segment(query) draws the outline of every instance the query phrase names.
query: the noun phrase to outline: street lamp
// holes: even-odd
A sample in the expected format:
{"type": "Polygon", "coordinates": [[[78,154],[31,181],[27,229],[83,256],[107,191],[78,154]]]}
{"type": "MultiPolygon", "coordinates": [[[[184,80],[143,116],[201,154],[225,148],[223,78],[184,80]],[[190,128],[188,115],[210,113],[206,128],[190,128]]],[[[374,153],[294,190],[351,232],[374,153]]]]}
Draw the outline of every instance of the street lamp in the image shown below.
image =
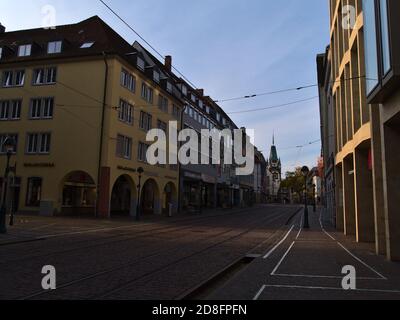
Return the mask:
{"type": "Polygon", "coordinates": [[[304,166],[301,170],[302,173],[304,177],[305,185],[305,195],[304,206],[305,204],[304,213],[304,223],[303,228],[305,229],[309,229],[308,209],[307,196],[307,180],[309,173],[310,172],[308,167],[306,166],[304,166]]]}
{"type": "Polygon", "coordinates": [[[6,213],[7,209],[6,207],[7,197],[8,181],[8,177],[10,170],[10,160],[11,156],[15,149],[16,143],[16,141],[11,137],[7,137],[2,146],[5,149],[7,157],[7,161],[6,166],[4,178],[4,188],[2,200],[2,203],[0,211],[0,233],[3,234],[7,233],[6,222],[6,213]]]}
{"type": "Polygon", "coordinates": [[[136,219],[138,222],[140,219],[140,208],[141,202],[140,204],[141,188],[141,182],[142,174],[144,173],[144,169],[141,167],[140,166],[137,170],[137,172],[139,175],[139,182],[137,187],[138,191],[137,202],[136,219]]]}

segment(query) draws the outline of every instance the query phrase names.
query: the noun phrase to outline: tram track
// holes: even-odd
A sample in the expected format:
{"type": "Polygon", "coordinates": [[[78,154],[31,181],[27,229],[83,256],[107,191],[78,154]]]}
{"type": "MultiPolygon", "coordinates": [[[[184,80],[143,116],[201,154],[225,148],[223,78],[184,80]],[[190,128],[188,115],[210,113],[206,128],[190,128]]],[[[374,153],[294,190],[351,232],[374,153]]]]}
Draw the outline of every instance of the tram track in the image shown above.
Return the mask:
{"type": "MultiPolygon", "coordinates": [[[[106,245],[110,245],[132,240],[149,237],[149,236],[153,237],[171,232],[186,231],[199,226],[205,220],[217,218],[223,218],[228,216],[235,217],[242,215],[248,214],[248,210],[243,210],[231,213],[214,215],[183,219],[179,221],[169,222],[170,223],[183,224],[181,223],[191,222],[191,224],[187,226],[180,226],[172,225],[169,227],[163,226],[145,230],[137,230],[144,225],[127,226],[126,229],[130,229],[130,232],[103,237],[99,239],[80,240],[69,244],[75,247],[37,255],[27,255],[22,258],[5,260],[0,262],[0,266],[12,263],[39,258],[49,257],[60,254],[70,253],[75,251],[91,249],[106,245]],[[82,246],[79,244],[91,242],[93,244],[82,246]],[[117,239],[109,242],[112,239],[117,239]],[[137,232],[134,234],[131,232],[137,232]]],[[[48,238],[46,235],[40,238],[43,241],[55,239],[61,239],[61,237],[52,237],[48,238]]],[[[97,229],[89,230],[90,232],[96,230],[116,230],[111,228],[101,228],[97,229]]],[[[266,208],[256,208],[257,211],[266,208]]],[[[157,225],[156,223],[152,224],[153,225],[157,225]]],[[[74,235],[79,233],[73,233],[74,235]]]]}
{"type": "MultiPolygon", "coordinates": [[[[246,230],[238,232],[235,226],[226,230],[217,233],[211,236],[206,236],[195,240],[193,234],[188,236],[198,247],[202,242],[206,243],[196,250],[191,250],[193,243],[177,247],[175,243],[182,243],[182,238],[166,242],[170,247],[169,249],[163,248],[157,251],[122,264],[66,282],[58,286],[55,292],[75,286],[80,286],[93,280],[97,281],[104,276],[105,280],[111,274],[117,272],[122,275],[124,271],[129,273],[132,267],[142,264],[149,263],[149,260],[160,258],[163,256],[170,257],[175,257],[174,253],[178,255],[181,251],[189,250],[189,252],[178,258],[156,267],[129,280],[122,278],[117,278],[117,284],[105,292],[91,296],[92,299],[99,299],[106,298],[113,294],[125,289],[138,281],[162,272],[172,266],[203,254],[212,249],[240,238],[267,223],[270,224],[289,214],[292,210],[282,212],[277,212],[269,215],[261,220],[251,220],[247,222],[246,230]],[[209,244],[210,240],[214,243],[209,244]]],[[[18,298],[23,300],[30,299],[34,299],[47,295],[52,296],[46,291],[38,291],[38,292],[18,298]]],[[[199,228],[193,225],[189,227],[177,228],[181,230],[199,228]]],[[[243,222],[241,226],[243,229],[243,222]]]]}

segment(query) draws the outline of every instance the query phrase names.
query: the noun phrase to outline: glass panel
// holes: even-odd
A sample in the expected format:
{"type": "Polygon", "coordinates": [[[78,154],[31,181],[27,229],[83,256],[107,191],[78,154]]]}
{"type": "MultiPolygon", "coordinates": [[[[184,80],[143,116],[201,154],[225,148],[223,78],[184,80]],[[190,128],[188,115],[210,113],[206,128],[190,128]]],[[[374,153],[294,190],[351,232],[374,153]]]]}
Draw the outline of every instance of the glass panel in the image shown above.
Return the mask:
{"type": "Polygon", "coordinates": [[[378,83],[378,64],[376,32],[375,7],[374,0],[363,0],[364,24],[364,36],[365,54],[366,76],[366,85],[367,95],[371,93],[378,83]]]}
{"type": "Polygon", "coordinates": [[[380,19],[381,23],[382,43],[382,51],[383,69],[383,73],[385,74],[390,71],[391,67],[390,49],[388,23],[387,0],[380,0],[380,19]]]}

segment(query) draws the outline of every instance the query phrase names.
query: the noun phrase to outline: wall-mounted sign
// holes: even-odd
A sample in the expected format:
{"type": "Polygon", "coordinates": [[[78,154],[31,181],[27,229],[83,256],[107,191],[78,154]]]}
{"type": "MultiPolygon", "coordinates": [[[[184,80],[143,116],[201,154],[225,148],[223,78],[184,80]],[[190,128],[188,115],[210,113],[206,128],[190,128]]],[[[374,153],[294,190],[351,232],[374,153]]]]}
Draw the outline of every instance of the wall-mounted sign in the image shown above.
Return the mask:
{"type": "Polygon", "coordinates": [[[24,163],[24,167],[31,168],[54,168],[55,166],[55,164],[53,163],[24,163]]]}
{"type": "Polygon", "coordinates": [[[136,173],[136,169],[128,167],[120,166],[118,166],[117,169],[119,170],[126,171],[134,173],[136,173]]]}

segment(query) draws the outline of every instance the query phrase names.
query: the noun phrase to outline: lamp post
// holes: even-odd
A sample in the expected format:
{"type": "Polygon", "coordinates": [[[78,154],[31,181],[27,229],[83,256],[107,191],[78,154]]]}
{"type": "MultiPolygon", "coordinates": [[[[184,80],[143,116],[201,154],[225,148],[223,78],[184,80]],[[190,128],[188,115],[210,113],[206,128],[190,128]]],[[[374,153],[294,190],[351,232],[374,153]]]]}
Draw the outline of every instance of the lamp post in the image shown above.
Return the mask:
{"type": "Polygon", "coordinates": [[[15,149],[16,144],[15,140],[11,137],[7,137],[2,146],[6,151],[7,160],[4,178],[4,188],[0,211],[0,233],[3,234],[7,233],[6,221],[7,203],[6,205],[7,200],[8,178],[8,177],[10,170],[10,160],[11,156],[15,149]]]}
{"type": "Polygon", "coordinates": [[[234,196],[234,192],[233,185],[231,182],[230,187],[230,206],[232,210],[233,208],[234,196]]]}
{"type": "Polygon", "coordinates": [[[313,184],[313,211],[315,214],[316,210],[316,184],[313,184]]]}
{"type": "Polygon", "coordinates": [[[302,173],[304,177],[305,185],[305,193],[304,206],[305,204],[304,213],[304,223],[303,228],[305,229],[309,229],[308,209],[307,196],[307,180],[309,173],[309,168],[306,166],[304,166],[301,170],[302,173]]]}
{"type": "Polygon", "coordinates": [[[140,204],[141,188],[141,182],[142,174],[144,173],[144,169],[141,167],[140,166],[137,170],[137,172],[139,176],[139,182],[137,187],[138,191],[136,216],[136,220],[139,221],[140,219],[140,210],[141,202],[140,204]]]}

